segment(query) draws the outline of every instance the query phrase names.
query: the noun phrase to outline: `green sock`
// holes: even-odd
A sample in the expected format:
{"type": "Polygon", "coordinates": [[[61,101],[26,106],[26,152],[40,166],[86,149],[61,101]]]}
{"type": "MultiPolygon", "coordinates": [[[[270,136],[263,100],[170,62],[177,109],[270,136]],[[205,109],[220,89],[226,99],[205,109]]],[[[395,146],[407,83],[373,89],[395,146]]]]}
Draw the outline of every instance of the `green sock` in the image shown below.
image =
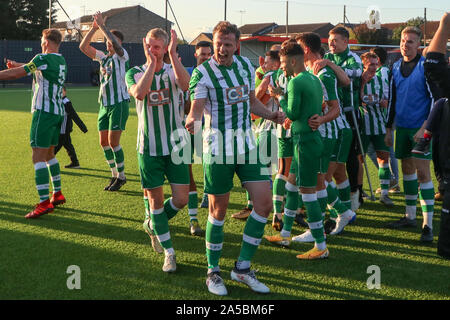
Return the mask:
{"type": "Polygon", "coordinates": [[[49,199],[49,174],[46,163],[44,162],[38,162],[34,164],[35,172],[35,181],[40,200],[40,202],[43,202],[49,199]]]}
{"type": "Polygon", "coordinates": [[[283,237],[290,237],[291,232],[294,220],[297,213],[298,207],[298,187],[288,182],[286,184],[286,202],[284,210],[283,221],[283,228],[280,234],[283,237]]]}
{"type": "Polygon", "coordinates": [[[328,199],[328,203],[331,208],[329,209],[330,215],[330,217],[334,219],[338,217],[338,214],[341,214],[348,210],[347,206],[344,205],[339,198],[337,192],[336,187],[333,181],[329,182],[327,188],[328,199]]]}
{"type": "Polygon", "coordinates": [[[253,203],[248,192],[246,190],[247,205],[247,207],[251,210],[253,210],[253,203]]]}
{"type": "Polygon", "coordinates": [[[432,181],[431,181],[424,183],[420,183],[420,191],[419,191],[421,207],[422,208],[423,220],[423,227],[428,224],[428,227],[432,229],[432,222],[434,210],[434,187],[432,181]]]}
{"type": "Polygon", "coordinates": [[[60,166],[58,161],[55,157],[46,163],[51,178],[53,190],[53,194],[59,191],[61,191],[61,183],[60,166]]]}
{"type": "Polygon", "coordinates": [[[125,179],[124,168],[124,153],[122,148],[121,145],[119,145],[115,147],[113,151],[114,157],[114,159],[119,176],[120,179],[125,179]]]}
{"type": "Polygon", "coordinates": [[[302,195],[299,190],[298,195],[298,208],[302,208],[304,207],[304,203],[302,197],[302,195]]]}
{"type": "Polygon", "coordinates": [[[156,209],[150,212],[151,219],[152,223],[152,227],[162,247],[166,250],[173,248],[172,241],[170,235],[167,215],[163,208],[159,208],[161,209],[156,209]]]}
{"type": "Polygon", "coordinates": [[[145,220],[150,219],[150,209],[148,197],[144,195],[143,200],[144,200],[145,212],[145,220]]]}
{"type": "Polygon", "coordinates": [[[172,198],[173,197],[166,199],[164,203],[164,211],[166,212],[168,220],[172,219],[179,211],[180,209],[177,208],[173,205],[172,198]]]}
{"type": "Polygon", "coordinates": [[[322,189],[324,190],[317,191],[317,197],[322,214],[323,220],[325,217],[328,197],[326,189],[322,189]]]}
{"type": "Polygon", "coordinates": [[[418,184],[417,177],[416,173],[411,175],[403,175],[403,185],[405,194],[406,210],[406,217],[409,219],[415,219],[416,217],[417,204],[418,190],[418,184]]]}
{"type": "Polygon", "coordinates": [[[346,209],[351,209],[351,203],[350,196],[351,192],[349,180],[347,179],[342,183],[338,185],[337,186],[338,193],[339,195],[339,199],[341,200],[342,204],[346,206],[348,208],[346,209]]]}
{"type": "Polygon", "coordinates": [[[197,219],[198,209],[198,196],[197,191],[193,191],[189,192],[188,208],[188,212],[190,220],[190,221],[195,220],[199,220],[197,219]]]}
{"type": "Polygon", "coordinates": [[[264,233],[264,229],[267,222],[267,219],[259,215],[253,210],[248,218],[245,226],[243,236],[243,240],[239,257],[237,261],[251,261],[261,241],[262,237],[264,233]]]}
{"type": "Polygon", "coordinates": [[[277,174],[274,181],[273,186],[273,201],[274,213],[277,214],[281,214],[283,209],[284,196],[285,196],[286,191],[285,187],[287,178],[281,174],[277,174]]]}
{"type": "Polygon", "coordinates": [[[116,177],[117,175],[117,170],[114,158],[114,153],[111,148],[110,146],[104,146],[103,149],[105,158],[112,172],[113,177],[116,177]]]}
{"type": "Polygon", "coordinates": [[[221,255],[224,237],[223,227],[224,221],[219,221],[214,218],[210,215],[209,215],[207,223],[205,235],[206,239],[206,253],[208,264],[208,269],[218,268],[219,262],[221,255]]]}
{"type": "Polygon", "coordinates": [[[317,200],[317,194],[303,194],[303,200],[307,209],[307,219],[312,235],[315,240],[316,245],[325,243],[323,223],[322,220],[322,215],[319,203],[317,200]]]}
{"type": "Polygon", "coordinates": [[[378,176],[379,178],[381,190],[381,195],[388,195],[391,174],[388,163],[384,164],[379,164],[378,176]]]}

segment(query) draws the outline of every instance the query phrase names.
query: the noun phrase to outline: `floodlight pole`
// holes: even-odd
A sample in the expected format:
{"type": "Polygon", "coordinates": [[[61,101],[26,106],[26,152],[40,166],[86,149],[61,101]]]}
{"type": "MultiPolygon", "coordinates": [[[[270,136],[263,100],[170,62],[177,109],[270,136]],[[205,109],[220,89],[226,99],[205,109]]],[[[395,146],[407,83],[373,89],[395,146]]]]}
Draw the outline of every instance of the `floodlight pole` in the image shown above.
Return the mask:
{"type": "Polygon", "coordinates": [[[168,32],[168,19],[167,21],[168,17],[168,0],[165,0],[165,31],[168,32]]]}
{"type": "Polygon", "coordinates": [[[286,1],[286,37],[290,36],[289,35],[288,24],[288,10],[289,12],[288,5],[288,1],[286,1]]]}
{"type": "Polygon", "coordinates": [[[224,3],[224,21],[227,21],[227,0],[225,0],[224,3]]]}
{"type": "Polygon", "coordinates": [[[423,45],[426,46],[426,29],[427,21],[426,10],[426,6],[424,9],[424,28],[423,37],[424,37],[423,41],[424,41],[423,45]]]}
{"type": "Polygon", "coordinates": [[[51,28],[51,24],[52,8],[52,0],[49,0],[49,29],[51,28]]]}

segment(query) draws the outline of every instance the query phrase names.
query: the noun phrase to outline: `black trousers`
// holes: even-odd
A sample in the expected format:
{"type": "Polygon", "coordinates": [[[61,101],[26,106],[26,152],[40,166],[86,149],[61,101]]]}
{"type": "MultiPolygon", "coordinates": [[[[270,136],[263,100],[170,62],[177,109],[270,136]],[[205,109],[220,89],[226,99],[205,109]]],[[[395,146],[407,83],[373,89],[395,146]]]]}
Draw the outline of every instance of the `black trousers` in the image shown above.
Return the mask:
{"type": "Polygon", "coordinates": [[[439,143],[439,135],[437,134],[433,134],[432,145],[432,159],[434,167],[435,176],[438,182],[438,189],[439,193],[444,194],[444,182],[443,175],[440,162],[440,157],[439,152],[440,148],[439,143]]]}
{"type": "Polygon", "coordinates": [[[358,155],[360,149],[356,130],[352,127],[353,137],[346,164],[346,169],[348,176],[351,190],[352,194],[358,190],[358,177],[359,165],[358,155]]]}
{"type": "Polygon", "coordinates": [[[437,251],[440,256],[450,259],[450,211],[449,213],[450,207],[450,171],[445,172],[443,177],[444,193],[444,199],[442,207],[439,236],[438,238],[437,251]]]}
{"type": "Polygon", "coordinates": [[[71,162],[75,164],[78,163],[76,152],[72,143],[70,133],[66,133],[68,134],[60,134],[59,141],[58,145],[55,148],[55,156],[59,150],[63,147],[66,149],[68,155],[71,160],[71,162]]]}

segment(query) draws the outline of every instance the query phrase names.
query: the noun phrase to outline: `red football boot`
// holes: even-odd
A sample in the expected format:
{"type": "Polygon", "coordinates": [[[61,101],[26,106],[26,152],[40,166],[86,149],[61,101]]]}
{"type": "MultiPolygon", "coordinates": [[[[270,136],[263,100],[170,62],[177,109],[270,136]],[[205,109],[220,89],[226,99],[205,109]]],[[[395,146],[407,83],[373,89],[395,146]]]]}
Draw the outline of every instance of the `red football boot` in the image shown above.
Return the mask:
{"type": "Polygon", "coordinates": [[[57,191],[59,192],[53,193],[53,194],[50,201],[53,206],[57,206],[65,203],[67,201],[61,192],[62,191],[57,191]]]}
{"type": "Polygon", "coordinates": [[[34,209],[25,216],[25,218],[30,219],[38,218],[42,215],[47,214],[53,211],[54,210],[54,206],[53,205],[48,198],[47,200],[43,202],[36,205],[34,209]]]}

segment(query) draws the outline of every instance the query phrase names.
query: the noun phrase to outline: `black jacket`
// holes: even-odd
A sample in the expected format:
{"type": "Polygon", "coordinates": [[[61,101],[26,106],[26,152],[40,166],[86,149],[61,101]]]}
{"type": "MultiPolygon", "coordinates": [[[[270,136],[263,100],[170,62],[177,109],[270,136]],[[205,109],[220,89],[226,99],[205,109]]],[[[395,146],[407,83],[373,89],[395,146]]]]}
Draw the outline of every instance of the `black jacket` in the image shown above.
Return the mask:
{"type": "Polygon", "coordinates": [[[65,109],[65,114],[63,123],[61,129],[61,134],[67,134],[71,132],[72,132],[73,126],[72,120],[73,121],[74,121],[80,129],[81,131],[85,133],[87,132],[87,128],[83,122],[79,117],[77,113],[73,107],[71,102],[65,95],[63,98],[63,102],[65,109]]]}
{"type": "Polygon", "coordinates": [[[441,167],[445,171],[447,175],[450,175],[450,118],[450,105],[448,99],[443,98],[445,104],[442,113],[440,130],[439,147],[439,160],[441,167]]]}

